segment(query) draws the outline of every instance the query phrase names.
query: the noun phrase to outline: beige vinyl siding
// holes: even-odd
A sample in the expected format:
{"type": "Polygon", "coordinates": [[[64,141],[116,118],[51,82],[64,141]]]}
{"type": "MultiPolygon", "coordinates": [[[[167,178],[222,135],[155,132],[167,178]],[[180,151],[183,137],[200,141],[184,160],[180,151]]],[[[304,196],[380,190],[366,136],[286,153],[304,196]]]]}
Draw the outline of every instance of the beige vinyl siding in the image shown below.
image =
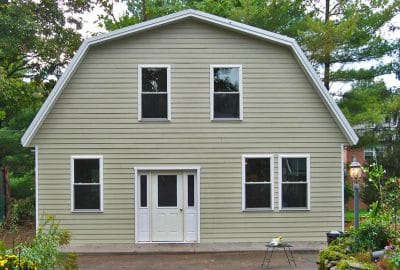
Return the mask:
{"type": "Polygon", "coordinates": [[[64,228],[71,230],[74,243],[133,243],[135,229],[134,166],[200,166],[201,180],[200,198],[201,206],[200,234],[201,242],[263,242],[279,234],[289,241],[323,241],[327,231],[341,229],[341,145],[346,141],[338,126],[309,82],[289,49],[193,20],[189,19],[111,42],[90,49],[31,143],[39,146],[39,213],[55,214],[64,228]],[[171,122],[138,122],[137,117],[137,68],[139,64],[171,64],[171,122]],[[104,155],[104,213],[71,213],[70,198],[70,155],[104,155]],[[311,211],[278,212],[278,154],[298,154],[310,154],[311,168],[311,211]],[[242,212],[241,154],[274,154],[274,212],[242,212]],[[243,121],[210,121],[210,64],[240,64],[243,68],[243,121]]]}

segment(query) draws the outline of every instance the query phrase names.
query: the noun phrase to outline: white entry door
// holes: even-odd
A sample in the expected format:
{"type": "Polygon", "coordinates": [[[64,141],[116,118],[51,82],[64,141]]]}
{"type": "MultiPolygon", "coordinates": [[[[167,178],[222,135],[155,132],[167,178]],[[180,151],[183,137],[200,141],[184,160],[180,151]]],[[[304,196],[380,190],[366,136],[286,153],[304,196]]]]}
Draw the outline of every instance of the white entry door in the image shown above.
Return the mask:
{"type": "Polygon", "coordinates": [[[164,172],[152,173],[152,209],[151,213],[152,220],[151,224],[152,230],[152,241],[159,242],[179,242],[184,241],[184,231],[183,226],[184,222],[183,207],[183,187],[182,176],[180,173],[164,172]]]}

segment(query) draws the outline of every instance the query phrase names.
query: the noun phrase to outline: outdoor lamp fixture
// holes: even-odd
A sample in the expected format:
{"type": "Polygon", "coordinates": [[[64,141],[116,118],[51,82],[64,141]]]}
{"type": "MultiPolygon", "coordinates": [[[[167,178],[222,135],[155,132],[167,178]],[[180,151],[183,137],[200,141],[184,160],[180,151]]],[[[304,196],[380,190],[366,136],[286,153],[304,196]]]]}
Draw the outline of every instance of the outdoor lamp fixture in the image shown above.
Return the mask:
{"type": "Polygon", "coordinates": [[[362,168],[360,163],[356,160],[355,156],[353,156],[353,160],[349,166],[350,170],[349,171],[350,175],[353,180],[354,198],[354,228],[358,230],[359,224],[359,185],[358,180],[361,178],[362,174],[362,168]]]}

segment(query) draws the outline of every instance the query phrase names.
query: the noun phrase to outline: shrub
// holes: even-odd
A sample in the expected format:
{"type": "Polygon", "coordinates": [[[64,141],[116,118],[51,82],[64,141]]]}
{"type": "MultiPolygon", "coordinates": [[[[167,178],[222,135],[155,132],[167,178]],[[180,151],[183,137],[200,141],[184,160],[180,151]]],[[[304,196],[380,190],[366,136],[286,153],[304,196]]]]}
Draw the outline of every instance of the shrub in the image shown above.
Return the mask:
{"type": "Polygon", "coordinates": [[[69,270],[78,269],[76,260],[77,256],[76,254],[69,254],[61,253],[58,248],[68,244],[71,236],[69,231],[59,229],[59,225],[52,216],[48,216],[42,225],[38,229],[36,236],[34,238],[30,247],[23,245],[19,247],[21,250],[21,257],[36,263],[38,269],[67,269],[69,270]]]}
{"type": "Polygon", "coordinates": [[[27,221],[33,221],[35,213],[35,200],[34,196],[31,196],[26,198],[17,200],[13,200],[11,206],[11,218],[15,224],[21,224],[27,221]]]}
{"type": "Polygon", "coordinates": [[[13,175],[10,176],[10,185],[11,197],[17,200],[22,199],[23,199],[34,196],[35,191],[34,182],[34,178],[32,174],[33,173],[27,173],[21,177],[17,177],[13,175]]]}
{"type": "Polygon", "coordinates": [[[362,222],[358,230],[354,230],[352,234],[354,236],[355,246],[355,251],[361,251],[376,250],[383,249],[391,238],[390,231],[387,224],[381,220],[377,219],[372,219],[368,218],[362,222]]]}

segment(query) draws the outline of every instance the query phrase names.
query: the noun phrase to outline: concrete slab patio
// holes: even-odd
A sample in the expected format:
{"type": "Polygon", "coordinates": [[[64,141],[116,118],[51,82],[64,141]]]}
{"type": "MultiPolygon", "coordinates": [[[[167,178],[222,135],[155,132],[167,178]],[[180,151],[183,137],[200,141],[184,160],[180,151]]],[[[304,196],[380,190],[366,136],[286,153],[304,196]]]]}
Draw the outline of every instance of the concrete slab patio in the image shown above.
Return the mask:
{"type": "MultiPolygon", "coordinates": [[[[69,252],[75,252],[88,255],[91,254],[135,254],[152,253],[150,254],[189,253],[235,252],[252,251],[265,251],[265,243],[192,243],[194,244],[186,243],[180,243],[176,244],[166,243],[147,243],[145,244],[95,244],[71,245],[63,248],[62,251],[69,252]]],[[[293,246],[292,251],[318,251],[326,246],[326,242],[297,242],[292,244],[293,246]]]]}
{"type": "MultiPolygon", "coordinates": [[[[210,253],[177,253],[161,254],[157,253],[125,254],[114,254],[80,255],[78,261],[81,270],[125,270],[129,269],[142,270],[236,270],[257,270],[266,269],[261,267],[264,256],[264,252],[258,251],[249,251],[245,252],[226,252],[222,253],[218,252],[210,253]]],[[[316,262],[318,255],[318,251],[309,251],[305,252],[295,251],[294,256],[297,267],[290,267],[283,252],[278,252],[274,253],[268,269],[283,270],[291,269],[308,270],[313,270],[317,269],[316,262]]]]}
{"type": "MultiPolygon", "coordinates": [[[[101,270],[110,269],[121,270],[126,269],[151,270],[155,269],[170,270],[215,270],[220,269],[237,270],[241,269],[254,270],[266,269],[261,267],[262,262],[265,254],[265,243],[235,243],[231,244],[213,243],[187,244],[153,244],[141,244],[119,245],[102,244],[94,245],[74,245],[63,249],[63,251],[74,251],[80,254],[78,261],[80,269],[85,270],[101,270]]],[[[317,269],[316,264],[319,250],[327,245],[326,243],[305,242],[293,244],[293,253],[297,266],[296,268],[290,266],[284,253],[278,250],[273,255],[268,269],[299,269],[310,270],[317,269]]]]}

